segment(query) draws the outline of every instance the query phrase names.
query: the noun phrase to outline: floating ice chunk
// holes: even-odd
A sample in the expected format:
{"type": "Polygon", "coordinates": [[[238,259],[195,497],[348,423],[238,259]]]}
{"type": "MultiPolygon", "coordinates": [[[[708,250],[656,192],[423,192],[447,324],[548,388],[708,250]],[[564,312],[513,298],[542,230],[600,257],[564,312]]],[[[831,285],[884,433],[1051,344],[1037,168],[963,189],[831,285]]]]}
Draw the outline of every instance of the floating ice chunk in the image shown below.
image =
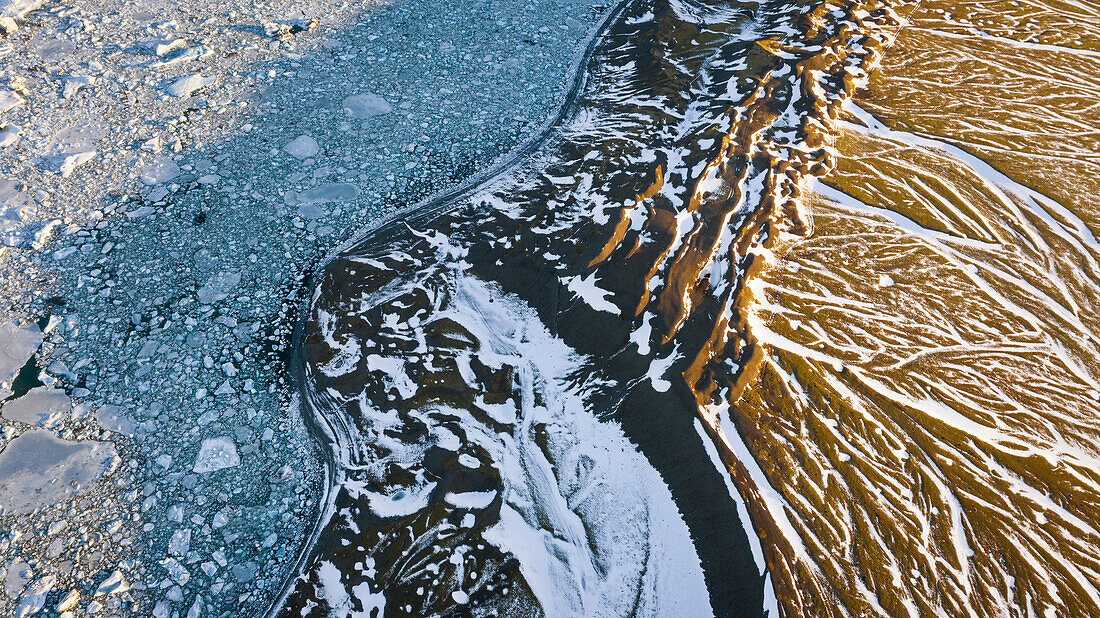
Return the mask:
{"type": "Polygon", "coordinates": [[[12,19],[20,19],[33,10],[41,6],[43,0],[0,0],[0,17],[12,19]]]}
{"type": "Polygon", "coordinates": [[[69,177],[76,168],[89,161],[97,155],[97,150],[86,150],[88,151],[60,154],[48,158],[52,164],[52,168],[64,177],[69,177]]]}
{"type": "Polygon", "coordinates": [[[23,559],[17,558],[8,565],[5,573],[4,569],[0,568],[0,582],[10,598],[17,598],[34,576],[33,569],[23,559]]]}
{"type": "Polygon", "coordinates": [[[4,148],[12,146],[16,144],[20,138],[21,133],[21,129],[14,125],[10,125],[0,131],[0,148],[4,148]]]}
{"type": "Polygon", "coordinates": [[[137,43],[137,47],[144,52],[154,54],[160,58],[170,53],[188,47],[188,41],[182,38],[174,37],[170,36],[144,40],[137,43]]]}
{"type": "Polygon", "coordinates": [[[454,590],[451,595],[452,599],[458,604],[462,605],[469,602],[469,597],[467,593],[461,590],[454,590]]]}
{"type": "Polygon", "coordinates": [[[121,407],[113,405],[103,405],[95,414],[96,421],[104,428],[113,432],[125,435],[133,435],[135,424],[133,420],[121,407]]]}
{"type": "Polygon", "coordinates": [[[358,187],[349,183],[324,183],[301,193],[299,196],[300,203],[304,203],[313,204],[331,202],[342,202],[354,200],[360,193],[358,187]]]}
{"type": "Polygon", "coordinates": [[[169,95],[177,97],[184,97],[189,96],[195,91],[213,84],[217,81],[215,77],[207,77],[200,74],[194,74],[180,78],[167,87],[166,91],[169,95]]]}
{"type": "Polygon", "coordinates": [[[206,46],[199,46],[191,47],[160,60],[154,61],[148,65],[152,68],[163,68],[186,61],[197,60],[209,55],[212,53],[206,46]]]}
{"type": "Polygon", "coordinates": [[[202,442],[199,453],[194,464],[193,471],[197,473],[208,473],[240,465],[240,460],[235,443],[226,435],[208,439],[202,442]]]}
{"type": "Polygon", "coordinates": [[[79,590],[70,590],[70,592],[60,601],[56,607],[57,612],[67,612],[76,608],[81,597],[79,590]]]}
{"type": "Polygon", "coordinates": [[[94,85],[96,78],[93,76],[71,76],[66,78],[63,89],[62,97],[66,99],[70,99],[82,88],[94,85]]]}
{"type": "Polygon", "coordinates": [[[36,204],[31,196],[24,191],[25,186],[22,182],[0,178],[0,243],[9,246],[20,246],[26,241],[28,232],[28,224],[32,222],[37,210],[36,204]]]}
{"type": "Polygon", "coordinates": [[[148,358],[153,356],[161,345],[155,340],[151,339],[146,341],[141,349],[138,353],[138,358],[148,358]]]}
{"type": "Polygon", "coordinates": [[[114,445],[108,442],[61,440],[46,430],[32,429],[12,440],[0,454],[0,513],[24,514],[46,505],[55,504],[67,497],[80,493],[102,478],[112,473],[120,463],[114,445]]]}
{"type": "Polygon", "coordinates": [[[61,224],[61,220],[56,219],[45,223],[34,233],[33,238],[32,247],[37,250],[42,249],[56,227],[61,224]]]}
{"type": "Polygon", "coordinates": [[[346,97],[342,102],[342,107],[346,114],[352,118],[361,119],[371,118],[375,116],[387,114],[392,112],[392,107],[385,99],[378,95],[371,93],[363,93],[346,97]]]}
{"type": "Polygon", "coordinates": [[[186,555],[190,547],[192,533],[190,529],[181,529],[175,531],[172,535],[169,542],[169,554],[176,556],[182,556],[186,555]]]}
{"type": "Polygon", "coordinates": [[[43,335],[40,329],[35,325],[21,327],[14,324],[9,323],[0,325],[0,387],[9,386],[11,381],[16,377],[19,371],[42,343],[43,335]]]}
{"type": "Polygon", "coordinates": [[[234,565],[231,569],[233,575],[236,580],[241,583],[249,582],[255,578],[257,567],[256,563],[250,561],[238,565],[234,565]]]}
{"type": "MultiPolygon", "coordinates": [[[[5,88],[0,88],[0,113],[3,113],[12,109],[22,103],[23,99],[20,95],[13,91],[5,88]]],[[[0,0],[1,3],[4,0],[0,0]]]]}
{"type": "Polygon", "coordinates": [[[71,400],[67,394],[62,390],[46,386],[40,386],[32,389],[22,396],[6,403],[0,409],[0,413],[5,418],[19,422],[42,427],[50,426],[62,420],[70,410],[71,400]]]}
{"type": "Polygon", "coordinates": [[[141,169],[140,178],[145,185],[151,186],[167,182],[179,176],[180,172],[179,166],[169,157],[162,157],[141,169]]]}
{"type": "Polygon", "coordinates": [[[284,146],[284,151],[299,160],[309,158],[315,156],[319,151],[319,145],[315,139],[307,135],[301,135],[284,146]]]}
{"type": "Polygon", "coordinates": [[[186,615],[185,618],[200,618],[204,607],[204,603],[202,598],[197,595],[186,615]]]}
{"type": "Polygon", "coordinates": [[[45,606],[46,598],[56,583],[57,579],[56,575],[50,574],[36,580],[24,592],[15,613],[15,618],[24,618],[38,612],[45,606]]]}
{"type": "Polygon", "coordinates": [[[131,587],[120,571],[116,570],[105,580],[100,584],[93,595],[95,597],[114,594],[119,594],[128,591],[131,587]]]}
{"type": "Polygon", "coordinates": [[[176,559],[169,557],[160,561],[161,566],[165,568],[168,573],[169,578],[181,586],[185,586],[189,582],[191,577],[189,573],[176,559]]]}
{"type": "Polygon", "coordinates": [[[892,277],[886,274],[879,275],[878,286],[882,288],[894,286],[895,282],[892,277]]]}
{"type": "Polygon", "coordinates": [[[241,278],[240,273],[234,272],[224,272],[213,275],[208,281],[207,284],[197,291],[198,299],[204,304],[209,304],[220,301],[226,298],[236,289],[240,282],[241,278]]]}
{"type": "Polygon", "coordinates": [[[326,211],[316,205],[334,202],[348,202],[357,198],[360,192],[357,186],[347,183],[326,183],[305,191],[297,195],[298,211],[300,216],[309,219],[317,219],[325,216],[326,211]]]}

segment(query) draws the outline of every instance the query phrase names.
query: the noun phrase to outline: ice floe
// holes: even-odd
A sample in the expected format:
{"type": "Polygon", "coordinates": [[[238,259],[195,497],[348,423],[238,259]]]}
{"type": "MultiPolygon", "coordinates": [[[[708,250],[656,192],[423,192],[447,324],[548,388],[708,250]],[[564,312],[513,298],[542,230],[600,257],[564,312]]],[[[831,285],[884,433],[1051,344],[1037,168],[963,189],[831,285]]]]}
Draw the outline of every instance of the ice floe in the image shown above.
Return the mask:
{"type": "Polygon", "coordinates": [[[63,440],[42,429],[31,429],[9,442],[0,454],[0,512],[8,514],[20,514],[57,503],[66,498],[88,490],[97,481],[114,471],[120,461],[113,444],[108,442],[63,440]]]}

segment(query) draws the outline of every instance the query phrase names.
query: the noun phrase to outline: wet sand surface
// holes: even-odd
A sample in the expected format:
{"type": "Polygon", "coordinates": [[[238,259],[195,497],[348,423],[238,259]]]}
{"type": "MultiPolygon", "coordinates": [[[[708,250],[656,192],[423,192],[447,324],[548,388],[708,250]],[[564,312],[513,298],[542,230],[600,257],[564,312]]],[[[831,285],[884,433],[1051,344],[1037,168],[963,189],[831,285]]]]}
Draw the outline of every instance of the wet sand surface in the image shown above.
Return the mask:
{"type": "Polygon", "coordinates": [[[922,2],[868,86],[856,96],[837,133],[838,167],[813,198],[815,235],[799,243],[755,283],[754,333],[772,349],[763,370],[737,406],[739,426],[773,487],[787,498],[786,508],[814,566],[814,576],[795,585],[803,593],[838,598],[832,614],[947,615],[1096,615],[1100,610],[1098,545],[1100,512],[1100,361],[1100,298],[1098,185],[1100,72],[1096,3],[1080,2],[922,2]]]}

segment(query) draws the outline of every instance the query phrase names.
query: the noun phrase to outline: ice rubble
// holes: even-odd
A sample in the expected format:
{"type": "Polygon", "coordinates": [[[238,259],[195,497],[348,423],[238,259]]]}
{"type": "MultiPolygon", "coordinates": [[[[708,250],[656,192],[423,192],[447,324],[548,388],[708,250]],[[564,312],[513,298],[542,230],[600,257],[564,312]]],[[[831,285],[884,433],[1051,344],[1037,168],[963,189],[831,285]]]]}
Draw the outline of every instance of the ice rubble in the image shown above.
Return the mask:
{"type": "MultiPolygon", "coordinates": [[[[400,2],[369,8],[361,16],[322,0],[300,7],[281,0],[261,7],[220,0],[196,17],[177,7],[156,14],[140,4],[50,4],[21,25],[27,36],[0,38],[9,49],[0,86],[10,104],[0,120],[0,324],[52,315],[59,321],[41,351],[42,379],[74,400],[72,413],[49,424],[55,440],[107,448],[115,439],[124,464],[110,481],[64,499],[97,498],[76,518],[92,528],[113,531],[79,550],[102,558],[58,577],[47,606],[76,612],[93,610],[170,616],[197,607],[206,613],[258,611],[295,558],[314,499],[310,495],[319,471],[306,449],[300,425],[281,408],[280,360],[294,306],[287,298],[311,263],[381,213],[462,181],[540,128],[562,99],[563,76],[595,10],[586,3],[514,2],[468,7],[400,2]],[[281,42],[240,23],[286,22],[299,7],[321,16],[318,27],[281,42]],[[213,472],[195,472],[205,440],[221,438],[232,444],[239,463],[213,472]],[[203,557],[193,565],[179,556],[170,574],[160,563],[182,521],[192,530],[188,552],[203,557]],[[134,586],[95,598],[91,589],[69,590],[70,581],[99,581],[118,569],[134,586]],[[324,143],[310,159],[280,154],[282,145],[305,133],[324,143]]],[[[0,546],[0,556],[33,555],[49,566],[74,542],[45,534],[49,524],[30,514],[11,520],[25,535],[0,546]]],[[[17,372],[43,340],[40,333],[33,346],[11,368],[17,372]]],[[[15,610],[16,600],[0,595],[0,613],[15,610]]],[[[18,451],[30,428],[4,448],[18,451]]],[[[23,426],[4,421],[5,437],[23,426]]],[[[234,461],[227,447],[220,462],[234,461]]]]}

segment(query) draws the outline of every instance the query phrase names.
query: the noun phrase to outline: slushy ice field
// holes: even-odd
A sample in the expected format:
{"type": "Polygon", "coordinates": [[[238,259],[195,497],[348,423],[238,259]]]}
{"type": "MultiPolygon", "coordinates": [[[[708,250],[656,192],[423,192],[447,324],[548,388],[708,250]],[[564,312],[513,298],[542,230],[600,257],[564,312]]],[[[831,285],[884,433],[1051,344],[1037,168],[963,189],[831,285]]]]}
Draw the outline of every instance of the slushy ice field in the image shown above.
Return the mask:
{"type": "Polygon", "coordinates": [[[1091,0],[358,0],[211,0],[0,0],[0,616],[308,617],[457,616],[1100,616],[1100,4],[1091,0]]]}

